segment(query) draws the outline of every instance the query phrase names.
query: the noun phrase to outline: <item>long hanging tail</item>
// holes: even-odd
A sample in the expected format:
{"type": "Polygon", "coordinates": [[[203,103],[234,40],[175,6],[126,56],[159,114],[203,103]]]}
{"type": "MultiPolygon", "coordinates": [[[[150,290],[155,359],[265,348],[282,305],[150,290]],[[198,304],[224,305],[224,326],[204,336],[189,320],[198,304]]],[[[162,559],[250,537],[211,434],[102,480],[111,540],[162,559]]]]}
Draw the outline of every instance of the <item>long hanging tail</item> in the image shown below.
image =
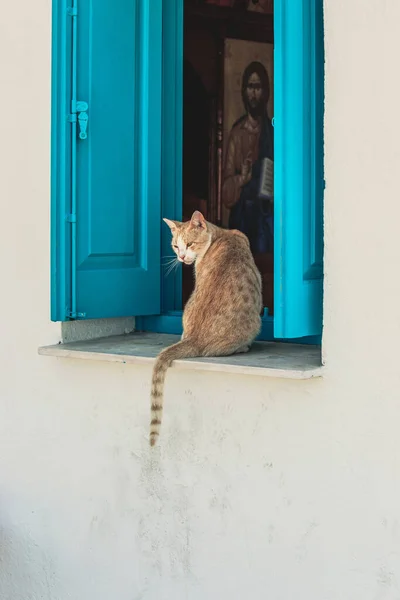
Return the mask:
{"type": "Polygon", "coordinates": [[[167,348],[161,352],[157,358],[153,369],[151,395],[151,413],[150,436],[150,445],[154,446],[159,435],[161,423],[163,406],[163,398],[164,384],[167,370],[171,365],[173,361],[177,359],[188,358],[199,356],[199,350],[190,339],[185,339],[167,348]]]}

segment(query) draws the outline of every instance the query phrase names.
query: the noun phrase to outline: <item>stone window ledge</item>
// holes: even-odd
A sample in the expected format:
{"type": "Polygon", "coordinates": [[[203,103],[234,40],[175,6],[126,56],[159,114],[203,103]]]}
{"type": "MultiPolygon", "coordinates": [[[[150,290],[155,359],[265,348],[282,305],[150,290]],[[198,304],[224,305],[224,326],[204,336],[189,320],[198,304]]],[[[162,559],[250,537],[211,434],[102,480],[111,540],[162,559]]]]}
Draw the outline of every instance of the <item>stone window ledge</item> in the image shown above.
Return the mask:
{"type": "MultiPolygon", "coordinates": [[[[323,368],[321,362],[321,350],[319,346],[269,342],[256,342],[249,353],[217,358],[211,357],[180,360],[174,361],[172,367],[185,370],[209,371],[278,378],[305,380],[322,376],[323,368]]],[[[77,342],[62,343],[55,345],[40,347],[38,351],[40,355],[68,358],[135,364],[141,364],[152,365],[160,350],[179,340],[178,336],[166,334],[148,333],[136,333],[121,335],[77,342]]]]}

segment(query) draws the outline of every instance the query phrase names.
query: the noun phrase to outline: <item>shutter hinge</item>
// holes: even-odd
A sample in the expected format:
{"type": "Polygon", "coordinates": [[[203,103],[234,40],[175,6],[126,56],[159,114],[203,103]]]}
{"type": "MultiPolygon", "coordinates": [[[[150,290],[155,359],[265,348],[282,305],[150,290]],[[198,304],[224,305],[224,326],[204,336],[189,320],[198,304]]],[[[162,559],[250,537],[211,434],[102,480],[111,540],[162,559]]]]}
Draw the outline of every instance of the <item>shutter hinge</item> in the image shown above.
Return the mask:
{"type": "Polygon", "coordinates": [[[74,17],[72,16],[77,16],[78,12],[78,11],[77,7],[67,7],[67,13],[68,15],[74,17]]]}
{"type": "Polygon", "coordinates": [[[83,140],[87,138],[87,134],[88,116],[86,112],[81,112],[78,114],[78,118],[79,130],[80,130],[79,134],[79,138],[83,140]]]}
{"type": "Polygon", "coordinates": [[[76,101],[72,100],[71,105],[71,113],[67,117],[67,121],[73,123],[78,122],[79,126],[79,138],[83,140],[88,138],[87,137],[88,115],[86,111],[88,110],[88,103],[84,101],[76,101]]]}
{"type": "Polygon", "coordinates": [[[67,317],[71,319],[77,320],[78,319],[84,318],[86,317],[86,313],[78,312],[67,312],[67,317]]]}
{"type": "Polygon", "coordinates": [[[77,222],[76,215],[71,213],[66,215],[66,221],[70,223],[75,223],[77,222]]]}

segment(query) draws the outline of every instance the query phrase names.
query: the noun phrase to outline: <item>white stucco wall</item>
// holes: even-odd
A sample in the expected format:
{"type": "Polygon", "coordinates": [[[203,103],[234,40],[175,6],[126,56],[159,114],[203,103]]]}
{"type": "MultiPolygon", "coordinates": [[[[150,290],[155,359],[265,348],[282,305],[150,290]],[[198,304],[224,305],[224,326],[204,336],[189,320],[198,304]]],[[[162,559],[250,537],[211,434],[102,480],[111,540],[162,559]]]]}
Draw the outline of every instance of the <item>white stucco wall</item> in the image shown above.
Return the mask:
{"type": "Polygon", "coordinates": [[[1,246],[0,477],[0,600],[218,600],[223,599],[320,600],[398,600],[400,596],[400,384],[399,183],[398,28],[400,12],[399,0],[336,0],[326,3],[326,265],[324,350],[327,368],[324,380],[303,382],[254,379],[246,377],[171,371],[168,378],[161,454],[149,452],[147,435],[150,369],[143,367],[61,360],[37,356],[37,346],[59,341],[60,326],[49,323],[49,210],[50,0],[24,1],[4,5],[0,25],[1,96],[0,193],[2,208],[1,246]]]}

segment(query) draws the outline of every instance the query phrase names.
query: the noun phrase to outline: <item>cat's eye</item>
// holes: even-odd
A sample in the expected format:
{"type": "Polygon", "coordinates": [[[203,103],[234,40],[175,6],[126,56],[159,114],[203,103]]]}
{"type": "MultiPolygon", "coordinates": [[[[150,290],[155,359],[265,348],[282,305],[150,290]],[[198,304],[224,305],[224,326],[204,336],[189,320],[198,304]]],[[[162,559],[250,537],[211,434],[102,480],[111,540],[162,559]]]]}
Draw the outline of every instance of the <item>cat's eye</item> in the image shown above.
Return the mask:
{"type": "Polygon", "coordinates": [[[195,242],[189,242],[191,243],[187,243],[187,248],[191,247],[194,243],[195,242]]]}
{"type": "Polygon", "coordinates": [[[178,246],[177,245],[173,245],[173,248],[178,249],[178,246]]]}

